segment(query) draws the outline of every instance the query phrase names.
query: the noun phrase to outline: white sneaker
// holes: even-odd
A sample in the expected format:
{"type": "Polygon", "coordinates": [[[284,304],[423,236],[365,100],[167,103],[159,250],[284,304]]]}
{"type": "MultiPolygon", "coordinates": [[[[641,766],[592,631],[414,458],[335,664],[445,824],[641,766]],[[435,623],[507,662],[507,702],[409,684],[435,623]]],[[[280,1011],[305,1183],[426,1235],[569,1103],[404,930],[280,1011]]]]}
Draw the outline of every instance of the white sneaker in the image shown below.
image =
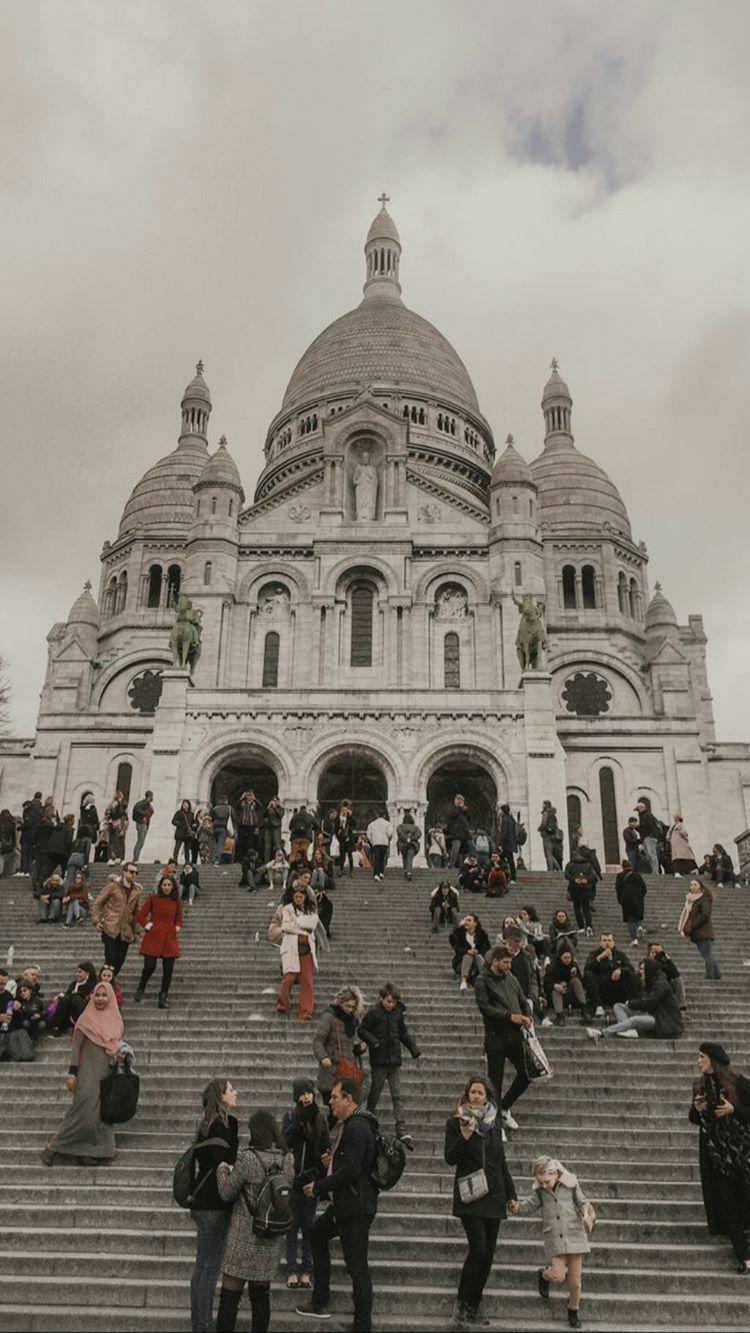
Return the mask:
{"type": "Polygon", "coordinates": [[[466,992],[468,989],[468,984],[466,980],[462,979],[460,983],[459,991],[462,993],[466,992]]]}
{"type": "Polygon", "coordinates": [[[605,1017],[605,1011],[602,1006],[598,1006],[595,1010],[594,1017],[605,1017]]]}
{"type": "Polygon", "coordinates": [[[512,1130],[519,1130],[519,1124],[508,1110],[505,1110],[501,1112],[501,1121],[504,1126],[512,1130]]]}
{"type": "Polygon", "coordinates": [[[622,1038],[633,1039],[638,1039],[638,1032],[634,1029],[627,1029],[629,1030],[621,1031],[615,1035],[622,1038]]]}
{"type": "Polygon", "coordinates": [[[681,873],[678,872],[674,872],[674,877],[677,878],[682,878],[682,877],[681,873]]]}
{"type": "Polygon", "coordinates": [[[590,1028],[586,1028],[586,1033],[588,1038],[595,1042],[601,1040],[601,1030],[597,1028],[592,1028],[588,1027],[590,1028]]]}
{"type": "Polygon", "coordinates": [[[548,1028],[553,1026],[553,1021],[549,1017],[545,1017],[542,1022],[541,1027],[544,1028],[548,1028]]]}

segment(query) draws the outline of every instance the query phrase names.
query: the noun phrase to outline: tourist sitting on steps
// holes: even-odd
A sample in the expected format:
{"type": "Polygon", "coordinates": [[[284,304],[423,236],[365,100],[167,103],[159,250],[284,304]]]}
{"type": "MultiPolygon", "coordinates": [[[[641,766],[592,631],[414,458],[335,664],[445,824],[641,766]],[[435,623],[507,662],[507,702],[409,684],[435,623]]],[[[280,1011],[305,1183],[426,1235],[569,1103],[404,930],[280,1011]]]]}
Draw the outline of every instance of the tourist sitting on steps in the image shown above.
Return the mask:
{"type": "Polygon", "coordinates": [[[652,941],[649,946],[649,957],[654,958],[669,981],[680,1009],[684,1011],[687,1007],[684,981],[679,970],[676,965],[658,941],[652,941]]]}
{"type": "Polygon", "coordinates": [[[549,954],[549,938],[545,934],[536,909],[533,905],[528,905],[521,908],[515,920],[518,927],[524,932],[524,943],[529,945],[535,952],[538,958],[542,959],[549,954]]]}
{"type": "Polygon", "coordinates": [[[282,1133],[287,1148],[293,1153],[294,1173],[291,1196],[294,1227],[286,1235],[286,1258],[287,1288],[294,1289],[298,1287],[310,1289],[312,1285],[312,1257],[310,1247],[310,1233],[315,1220],[316,1198],[303,1194],[303,1187],[326,1173],[321,1156],[330,1150],[330,1138],[327,1118],[316,1099],[314,1082],[307,1078],[297,1078],[292,1085],[293,1105],[283,1114],[282,1133]]]}
{"type": "Polygon", "coordinates": [[[429,866],[433,869],[440,869],[448,862],[448,855],[444,831],[438,826],[433,826],[428,831],[429,840],[427,854],[429,866]]]}
{"type": "Polygon", "coordinates": [[[474,855],[470,855],[463,861],[458,878],[460,891],[485,894],[487,887],[486,873],[474,855]]]}
{"type": "Polygon", "coordinates": [[[362,1078],[361,1065],[361,1056],[366,1047],[358,1038],[359,1023],[364,1013],[364,999],[358,987],[349,985],[338,990],[332,1002],[320,1017],[313,1033],[313,1050],[319,1065],[318,1078],[318,1087],[324,1102],[328,1104],[335,1079],[340,1074],[362,1078]]]}
{"type": "Polygon", "coordinates": [[[497,851],[491,855],[486,890],[488,897],[497,897],[504,896],[508,891],[508,876],[501,852],[497,851]]]}
{"type": "Polygon", "coordinates": [[[484,1022],[484,1045],[490,1078],[501,1100],[500,1105],[503,1122],[506,1128],[517,1129],[518,1125],[509,1109],[530,1085],[526,1069],[523,1030],[532,1026],[525,997],[511,969],[512,957],[506,946],[495,946],[487,955],[487,965],[480,974],[475,985],[475,998],[484,1022]],[[502,1093],[504,1071],[506,1059],[512,1063],[516,1072],[516,1076],[504,1097],[502,1093]]]}
{"type": "Polygon", "coordinates": [[[579,932],[577,927],[571,921],[568,913],[565,908],[560,908],[555,911],[550,924],[549,933],[550,947],[553,954],[566,947],[575,952],[579,932]]]}
{"type": "Polygon", "coordinates": [[[47,1167],[59,1164],[98,1165],[110,1162],[115,1158],[114,1126],[102,1121],[100,1111],[101,1083],[116,1062],[133,1053],[123,1040],[124,1024],[111,986],[99,982],[94,988],[85,1009],[77,1022],[74,1030],[70,1064],[66,1082],[73,1099],[58,1130],[52,1137],[41,1154],[41,1160],[47,1167]]]}
{"type": "Polygon", "coordinates": [[[137,922],[143,929],[140,951],[144,961],[140,980],[134,996],[135,1002],[141,1002],[149,980],[156,968],[157,959],[161,959],[162,968],[158,1007],[163,1010],[168,1007],[168,994],[172,979],[175,959],[180,956],[178,936],[182,928],[183,913],[175,879],[164,875],[159,886],[158,892],[149,896],[138,913],[137,922]]]}
{"type": "Polygon", "coordinates": [[[446,1122],[444,1156],[447,1165],[455,1167],[452,1214],[461,1221],[469,1246],[460,1276],[454,1313],[454,1326],[461,1329],[490,1323],[480,1315],[482,1296],[492,1268],[501,1222],[516,1202],[516,1190],[506,1162],[504,1147],[504,1135],[497,1105],[497,1093],[491,1082],[482,1076],[468,1081],[453,1113],[446,1122]]]}
{"type": "Polygon", "coordinates": [[[564,1023],[566,1011],[578,1010],[583,1011],[586,1006],[586,998],[579,967],[571,949],[566,945],[552,958],[544,974],[544,988],[548,1003],[553,1012],[554,1020],[545,1016],[541,1027],[551,1026],[553,1021],[558,1025],[564,1023]]]}
{"type": "Polygon", "coordinates": [[[388,1083],[394,1112],[396,1137],[410,1150],[415,1146],[412,1137],[407,1131],[401,1094],[400,1071],[402,1060],[401,1046],[406,1047],[413,1059],[419,1059],[420,1053],[416,1041],[406,1027],[405,1016],[406,1007],[399,990],[393,983],[387,982],[380,989],[378,1003],[366,1012],[360,1023],[359,1038],[366,1043],[370,1059],[371,1082],[367,1103],[367,1110],[374,1115],[384,1086],[388,1083]]]}
{"type": "Polygon", "coordinates": [[[617,874],[615,882],[615,894],[622,910],[623,923],[627,924],[631,943],[639,943],[645,935],[643,926],[645,898],[648,891],[645,882],[640,874],[632,868],[628,859],[621,863],[621,871],[617,874]]]}
{"type": "Polygon", "coordinates": [[[34,890],[33,896],[37,903],[37,912],[36,923],[54,923],[61,919],[64,890],[63,878],[59,873],[52,873],[39,888],[34,890]]]}
{"type": "Polygon", "coordinates": [[[70,1030],[82,1013],[97,980],[95,968],[91,960],[78,963],[72,980],[64,992],[59,992],[49,1005],[46,1016],[48,1030],[52,1036],[60,1036],[70,1030]]]}
{"type": "Polygon", "coordinates": [[[540,1296],[548,1300],[550,1284],[568,1281],[567,1313],[569,1326],[574,1329],[582,1328],[579,1311],[581,1295],[583,1255],[590,1252],[588,1236],[595,1222],[595,1210],[582,1191],[575,1175],[566,1169],[559,1160],[544,1155],[532,1163],[533,1184],[530,1194],[510,1210],[517,1216],[539,1214],[542,1224],[546,1265],[538,1270],[537,1283],[540,1296]]]}
{"type": "Polygon", "coordinates": [[[231,1166],[235,1163],[238,1150],[238,1121],[232,1113],[237,1108],[238,1096],[230,1081],[224,1078],[216,1078],[208,1084],[202,1094],[202,1115],[195,1138],[194,1192],[189,1214],[196,1229],[196,1256],[190,1284],[192,1333],[210,1333],[213,1328],[213,1298],[219,1274],[233,1204],[219,1196],[216,1174],[219,1164],[223,1162],[231,1166]],[[199,1146],[207,1140],[219,1140],[204,1147],[199,1146]]]}
{"type": "Polygon", "coordinates": [[[194,906],[196,895],[200,893],[200,881],[198,868],[196,864],[186,863],[180,874],[178,896],[182,902],[186,897],[188,906],[194,906]]]}
{"type": "Polygon", "coordinates": [[[626,954],[616,947],[612,933],[605,931],[600,935],[600,944],[591,951],[586,960],[584,968],[584,986],[589,1004],[594,1011],[594,1017],[604,1017],[605,1006],[612,1007],[618,1003],[625,1004],[638,990],[638,981],[632,965],[626,954]]]}
{"type": "Polygon", "coordinates": [[[469,912],[449,936],[449,942],[453,950],[453,971],[459,979],[459,993],[465,993],[470,985],[474,984],[484,965],[484,958],[490,947],[489,938],[477,915],[469,912]]]}
{"type": "Polygon", "coordinates": [[[46,1030],[46,1025],[44,1018],[43,1003],[34,993],[32,985],[22,979],[17,986],[10,1013],[10,1022],[8,1028],[8,1035],[21,1032],[26,1033],[32,1042],[36,1043],[46,1030]]]}
{"type": "Polygon", "coordinates": [[[704,1208],[709,1232],[713,1235],[728,1236],[734,1251],[738,1274],[746,1276],[750,1270],[750,1247],[746,1234],[750,1224],[750,1175],[747,1170],[750,1157],[750,1080],[733,1069],[728,1052],[719,1042],[706,1041],[700,1044],[698,1058],[700,1077],[693,1085],[693,1095],[688,1118],[692,1124],[699,1126],[699,1161],[704,1208]]]}
{"type": "Polygon", "coordinates": [[[642,988],[640,993],[625,1003],[614,1003],[615,1023],[603,1029],[587,1027],[587,1035],[593,1040],[615,1036],[636,1038],[640,1035],[651,1035],[659,1038],[672,1039],[679,1037],[684,1027],[682,1015],[668,980],[655,960],[647,957],[640,965],[639,971],[642,988]]]}
{"type": "Polygon", "coordinates": [[[459,904],[459,893],[448,881],[441,881],[439,885],[430,894],[429,911],[432,918],[432,933],[438,933],[440,927],[447,925],[455,926],[458,920],[459,904]]]}
{"type": "Polygon", "coordinates": [[[270,1322],[270,1283],[277,1275],[284,1235],[259,1235],[254,1226],[254,1212],[258,1206],[260,1191],[267,1188],[268,1172],[275,1167],[291,1185],[293,1174],[293,1158],[286,1150],[279,1126],[271,1110],[261,1109],[251,1114],[248,1124],[250,1135],[248,1147],[240,1150],[232,1167],[224,1160],[216,1169],[217,1186],[220,1199],[233,1203],[222,1264],[222,1282],[216,1325],[217,1333],[231,1333],[235,1329],[238,1310],[244,1286],[247,1281],[254,1330],[267,1330],[270,1322]]]}
{"type": "Polygon", "coordinates": [[[64,889],[61,905],[65,913],[64,927],[69,928],[73,925],[84,925],[89,909],[88,883],[84,870],[75,870],[71,880],[64,889]]]}

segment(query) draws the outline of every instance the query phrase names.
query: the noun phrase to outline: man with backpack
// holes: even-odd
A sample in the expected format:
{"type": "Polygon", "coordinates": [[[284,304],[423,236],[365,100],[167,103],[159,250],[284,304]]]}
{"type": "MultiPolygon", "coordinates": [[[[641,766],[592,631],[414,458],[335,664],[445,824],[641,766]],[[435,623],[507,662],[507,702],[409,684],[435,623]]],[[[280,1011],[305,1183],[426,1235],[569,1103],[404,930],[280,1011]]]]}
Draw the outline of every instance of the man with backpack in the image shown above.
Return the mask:
{"type": "Polygon", "coordinates": [[[541,815],[541,821],[537,831],[541,834],[547,870],[552,871],[560,871],[562,866],[563,836],[557,818],[556,809],[549,800],[544,800],[541,815]]]}
{"type": "Polygon", "coordinates": [[[132,816],[136,829],[136,840],[133,853],[133,861],[138,863],[154,812],[152,791],[147,790],[143,798],[135,803],[132,809],[132,816]]]}
{"type": "Polygon", "coordinates": [[[378,1150],[377,1122],[360,1104],[360,1086],[351,1079],[336,1080],[331,1091],[330,1110],[338,1124],[333,1136],[333,1149],[321,1157],[327,1175],[304,1186],[304,1192],[308,1197],[332,1199],[330,1205],[311,1227],[310,1238],[314,1275],[314,1290],[309,1304],[297,1306],[297,1314],[320,1320],[330,1320],[330,1242],[337,1234],[340,1238],[345,1265],[352,1281],[354,1309],[353,1333],[371,1333],[372,1305],[372,1283],[368,1263],[369,1233],[377,1211],[378,1189],[373,1178],[378,1150]]]}

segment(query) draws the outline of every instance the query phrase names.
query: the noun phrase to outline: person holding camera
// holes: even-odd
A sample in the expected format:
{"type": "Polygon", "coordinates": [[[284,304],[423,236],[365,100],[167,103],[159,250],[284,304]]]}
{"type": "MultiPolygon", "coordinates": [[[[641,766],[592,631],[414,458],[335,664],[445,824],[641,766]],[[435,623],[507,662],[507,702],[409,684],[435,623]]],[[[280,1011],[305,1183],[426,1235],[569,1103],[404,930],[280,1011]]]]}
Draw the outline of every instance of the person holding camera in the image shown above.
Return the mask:
{"type": "Polygon", "coordinates": [[[447,1165],[455,1167],[452,1213],[461,1220],[469,1246],[460,1277],[454,1314],[454,1327],[465,1328],[485,1322],[480,1313],[481,1299],[492,1267],[502,1218],[517,1207],[515,1187],[505,1159],[502,1123],[499,1115],[497,1094],[492,1084],[484,1076],[469,1079],[454,1112],[446,1122],[444,1156],[447,1165]]]}

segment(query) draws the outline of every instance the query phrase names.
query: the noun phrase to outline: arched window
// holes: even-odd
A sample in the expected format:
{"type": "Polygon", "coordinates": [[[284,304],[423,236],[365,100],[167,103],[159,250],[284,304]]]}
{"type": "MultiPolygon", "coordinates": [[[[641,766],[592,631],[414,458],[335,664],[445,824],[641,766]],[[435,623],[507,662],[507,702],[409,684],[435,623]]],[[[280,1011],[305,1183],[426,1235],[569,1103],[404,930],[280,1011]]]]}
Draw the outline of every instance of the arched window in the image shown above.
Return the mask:
{"type": "Polygon", "coordinates": [[[569,845],[570,852],[572,858],[575,841],[576,830],[581,826],[582,820],[581,798],[576,794],[571,793],[567,795],[567,814],[569,845]]]}
{"type": "Polygon", "coordinates": [[[200,516],[201,508],[201,500],[202,499],[198,498],[196,506],[196,517],[200,516]]]}
{"type": "Polygon", "coordinates": [[[264,642],[263,671],[262,683],[263,687],[274,688],[278,687],[278,676],[280,645],[280,638],[277,632],[273,631],[266,634],[264,642]]]}
{"type": "Polygon", "coordinates": [[[118,614],[124,611],[126,605],[128,582],[127,572],[124,569],[120,574],[117,586],[116,595],[115,612],[118,614]]]}
{"type": "Polygon", "coordinates": [[[167,573],[167,605],[170,607],[176,606],[180,591],[181,581],[181,569],[179,565],[174,564],[169,566],[167,573]]]}
{"type": "Polygon", "coordinates": [[[212,568],[212,561],[205,561],[203,580],[204,586],[208,586],[211,584],[212,568]]]}
{"type": "Polygon", "coordinates": [[[636,578],[631,577],[629,587],[629,597],[630,615],[634,618],[638,618],[639,610],[639,592],[636,578]]]}
{"type": "Polygon", "coordinates": [[[147,591],[147,607],[152,608],[158,608],[160,604],[162,581],[162,568],[158,565],[153,565],[149,568],[147,591]]]}
{"type": "Polygon", "coordinates": [[[444,642],[444,688],[449,689],[460,689],[460,645],[458,633],[450,632],[445,635],[444,642]]]}
{"type": "Polygon", "coordinates": [[[105,618],[110,618],[115,614],[115,610],[117,593],[117,580],[116,576],[112,576],[107,587],[105,595],[105,618]]]}
{"type": "Polygon", "coordinates": [[[624,572],[620,572],[618,583],[618,602],[620,613],[627,615],[629,608],[629,603],[627,579],[624,572]]]}
{"type": "Polygon", "coordinates": [[[595,571],[592,565],[585,565],[582,569],[581,574],[583,607],[586,609],[596,609],[595,571]]]}
{"type": "Polygon", "coordinates": [[[132,764],[129,762],[122,762],[118,765],[116,783],[116,790],[123,793],[125,801],[129,801],[132,782],[132,764]]]}
{"type": "Polygon", "coordinates": [[[613,771],[610,767],[602,767],[599,773],[600,797],[601,803],[605,861],[610,864],[616,864],[620,862],[619,829],[617,813],[614,776],[613,771]]]}
{"type": "Polygon", "coordinates": [[[512,513],[516,516],[519,512],[519,501],[518,496],[514,494],[512,497],[512,513]]]}
{"type": "Polygon", "coordinates": [[[217,499],[214,495],[211,502],[211,511],[212,515],[215,515],[217,511],[217,499]]]}
{"type": "Polygon", "coordinates": [[[520,587],[522,583],[522,565],[520,561],[516,561],[514,564],[514,583],[516,587],[520,587]]]}
{"type": "Polygon", "coordinates": [[[228,505],[228,516],[231,517],[233,516],[233,501],[234,500],[230,499],[228,505]]]}
{"type": "Polygon", "coordinates": [[[360,583],[353,588],[351,596],[351,650],[350,661],[352,667],[371,667],[373,659],[373,627],[374,595],[372,587],[360,583]]]}
{"type": "Polygon", "coordinates": [[[576,609],[576,588],[575,571],[574,567],[570,565],[563,566],[562,575],[563,603],[564,609],[576,609]]]}

